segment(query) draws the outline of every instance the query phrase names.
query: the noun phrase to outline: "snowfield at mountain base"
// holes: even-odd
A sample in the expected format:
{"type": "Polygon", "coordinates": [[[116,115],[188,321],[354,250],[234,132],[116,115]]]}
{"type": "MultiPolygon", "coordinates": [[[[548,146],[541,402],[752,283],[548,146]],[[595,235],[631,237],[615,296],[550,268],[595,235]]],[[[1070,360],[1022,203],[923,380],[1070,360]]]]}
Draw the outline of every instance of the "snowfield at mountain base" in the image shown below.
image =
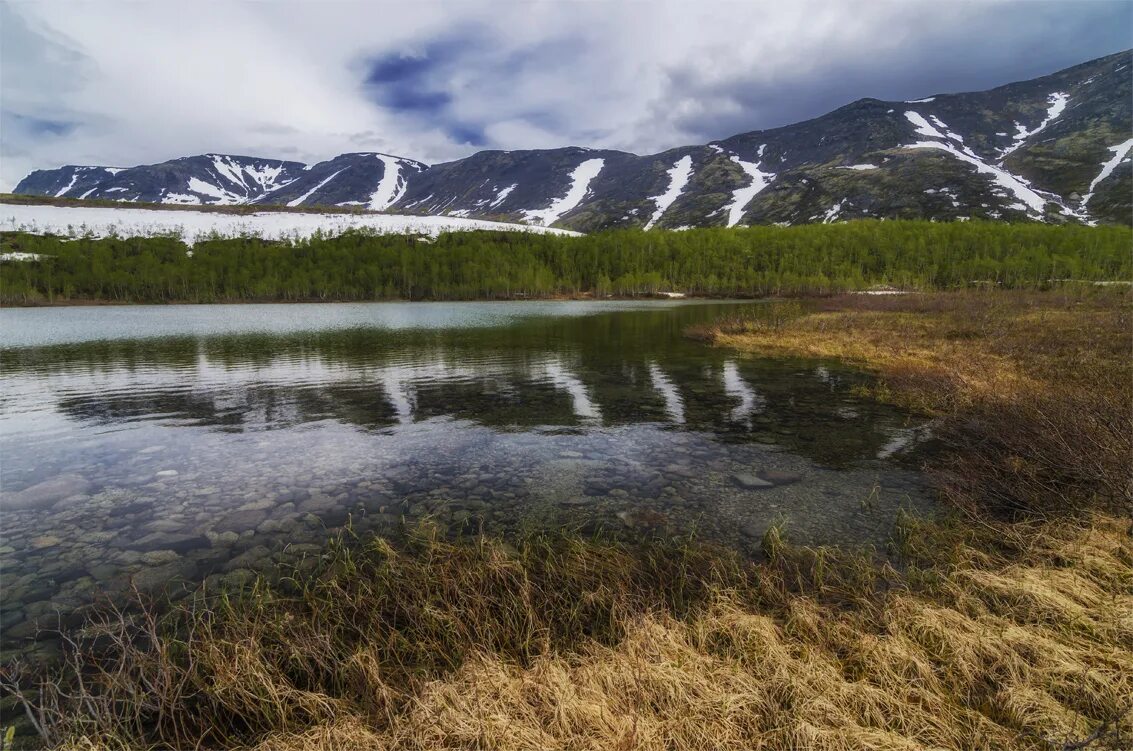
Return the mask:
{"type": "Polygon", "coordinates": [[[420,234],[434,237],[445,232],[493,230],[579,235],[567,230],[453,217],[392,215],[378,214],[265,212],[243,215],[204,211],[154,210],[133,208],[75,207],[36,205],[5,204],[0,207],[0,231],[21,231],[36,234],[53,234],[73,237],[140,236],[178,235],[187,245],[213,237],[256,237],[272,240],[300,240],[316,234],[339,235],[349,231],[362,231],[380,234],[420,234]]]}

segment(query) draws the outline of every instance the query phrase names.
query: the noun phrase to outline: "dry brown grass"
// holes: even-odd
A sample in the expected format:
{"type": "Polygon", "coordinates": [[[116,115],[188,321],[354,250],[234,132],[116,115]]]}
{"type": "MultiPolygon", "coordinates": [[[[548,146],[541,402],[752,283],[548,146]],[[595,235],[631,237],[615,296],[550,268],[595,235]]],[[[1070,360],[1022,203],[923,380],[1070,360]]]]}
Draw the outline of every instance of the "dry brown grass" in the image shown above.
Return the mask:
{"type": "MultiPolygon", "coordinates": [[[[571,626],[556,632],[555,582],[536,560],[549,560],[547,547],[512,549],[489,540],[452,545],[435,540],[399,561],[397,571],[415,584],[448,576],[451,562],[479,572],[463,582],[484,587],[484,571],[523,574],[521,590],[402,594],[413,607],[430,602],[439,618],[492,594],[506,611],[525,600],[525,619],[543,624],[545,638],[524,656],[496,640],[472,637],[451,669],[430,670],[410,657],[417,648],[452,649],[434,634],[405,623],[400,646],[368,625],[349,639],[341,627],[311,631],[305,618],[350,612],[363,601],[307,603],[258,592],[232,612],[198,610],[196,624],[214,621],[181,649],[169,641],[144,653],[161,658],[142,672],[187,685],[167,716],[164,737],[111,721],[96,729],[87,716],[59,738],[72,749],[245,746],[264,751],[307,749],[783,749],[1061,749],[1102,729],[1091,748],[1124,749],[1133,732],[1133,549],[1123,526],[1099,518],[1089,525],[1044,524],[1010,541],[1011,553],[989,554],[981,533],[932,525],[906,530],[908,561],[935,559],[929,567],[862,573],[868,560],[777,545],[764,564],[743,564],[725,551],[660,548],[597,550],[590,574],[598,597],[620,602],[614,631],[585,636],[571,626]],[[663,581],[641,580],[640,554],[649,549],[656,560],[682,561],[691,582],[713,584],[676,608],[663,581]],[[331,674],[319,677],[314,667],[336,655],[331,674]],[[614,562],[626,564],[628,576],[605,568],[614,562]]],[[[354,580],[344,561],[369,579],[375,572],[356,551],[332,567],[343,584],[354,580]]],[[[512,617],[486,617],[497,638],[521,633],[512,617]]],[[[450,627],[465,638],[485,625],[454,622],[450,627]]],[[[592,543],[571,542],[579,563],[592,543]]],[[[88,672],[88,692],[100,693],[88,672]]]]}

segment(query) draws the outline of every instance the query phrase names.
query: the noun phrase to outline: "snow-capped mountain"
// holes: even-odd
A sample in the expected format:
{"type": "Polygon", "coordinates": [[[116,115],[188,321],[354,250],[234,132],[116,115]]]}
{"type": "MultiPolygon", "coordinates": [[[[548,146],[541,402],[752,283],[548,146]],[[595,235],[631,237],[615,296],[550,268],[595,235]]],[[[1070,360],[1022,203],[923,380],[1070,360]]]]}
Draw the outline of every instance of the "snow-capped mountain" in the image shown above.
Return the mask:
{"type": "Polygon", "coordinates": [[[390,208],[404,196],[411,180],[428,167],[424,164],[413,160],[376,153],[349,153],[302,169],[296,178],[251,199],[250,203],[257,203],[293,206],[354,206],[379,211],[390,208]]]}
{"type": "Polygon", "coordinates": [[[98,199],[150,203],[187,204],[246,204],[267,192],[278,189],[299,178],[305,172],[303,163],[242,156],[207,154],[176,159],[158,164],[126,168],[73,167],[33,172],[17,186],[16,193],[85,199],[98,199]]]}
{"type": "Polygon", "coordinates": [[[977,93],[939,94],[901,103],[865,98],[810,121],[650,155],[572,147],[546,150],[483,151],[461,160],[433,165],[382,153],[346,154],[315,165],[213,154],[127,169],[73,166],[33,172],[15,188],[18,194],[163,203],[252,203],[297,206],[349,206],[398,212],[498,219],[589,231],[610,227],[668,227],[826,222],[865,217],[1133,223],[1133,54],[1124,51],[1043,77],[977,93]]]}

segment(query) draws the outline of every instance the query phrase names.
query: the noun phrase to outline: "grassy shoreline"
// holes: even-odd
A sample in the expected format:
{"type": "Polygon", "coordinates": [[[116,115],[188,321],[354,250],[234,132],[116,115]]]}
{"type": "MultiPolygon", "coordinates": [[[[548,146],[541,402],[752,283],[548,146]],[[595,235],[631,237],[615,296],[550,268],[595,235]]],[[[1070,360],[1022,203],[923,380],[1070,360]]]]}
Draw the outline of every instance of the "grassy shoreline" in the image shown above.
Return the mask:
{"type": "Polygon", "coordinates": [[[836,298],[776,303],[754,314],[688,332],[692,336],[753,354],[814,355],[843,359],[881,374],[879,396],[931,415],[943,450],[930,468],[954,512],[934,521],[900,518],[890,559],[841,550],[798,548],[771,529],[757,562],[694,540],[644,540],[635,544],[560,536],[534,537],[513,546],[495,539],[442,540],[424,526],[402,545],[380,540],[332,542],[318,559],[238,592],[206,593],[170,609],[108,610],[73,639],[70,662],[31,699],[52,745],[77,749],[237,747],[264,749],[713,749],[1126,748],[1133,733],[1133,547],[1128,463],[1131,439],[1130,295],[1119,290],[1081,294],[1028,292],[836,298]]]}

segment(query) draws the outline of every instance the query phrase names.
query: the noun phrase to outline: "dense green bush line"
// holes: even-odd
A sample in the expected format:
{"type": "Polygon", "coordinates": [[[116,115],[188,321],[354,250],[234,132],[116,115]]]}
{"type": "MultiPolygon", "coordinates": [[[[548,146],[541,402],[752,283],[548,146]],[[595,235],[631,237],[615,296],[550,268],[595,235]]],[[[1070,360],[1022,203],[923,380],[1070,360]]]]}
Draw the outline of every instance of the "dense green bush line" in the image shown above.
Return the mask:
{"type": "Polygon", "coordinates": [[[4,262],[0,268],[0,302],[17,304],[74,299],[151,302],[171,301],[457,299],[566,295],[644,295],[673,290],[699,295],[741,296],[830,292],[885,284],[921,288],[944,288],[989,282],[1008,287],[1041,287],[1052,279],[1119,280],[1131,278],[1131,234],[1129,228],[964,222],[863,221],[832,225],[691,230],[680,232],[609,231],[578,238],[506,232],[447,233],[430,243],[408,236],[350,234],[283,243],[249,239],[216,239],[197,243],[191,251],[177,238],[66,239],[15,234],[0,235],[0,251],[42,254],[41,261],[4,262]]]}

